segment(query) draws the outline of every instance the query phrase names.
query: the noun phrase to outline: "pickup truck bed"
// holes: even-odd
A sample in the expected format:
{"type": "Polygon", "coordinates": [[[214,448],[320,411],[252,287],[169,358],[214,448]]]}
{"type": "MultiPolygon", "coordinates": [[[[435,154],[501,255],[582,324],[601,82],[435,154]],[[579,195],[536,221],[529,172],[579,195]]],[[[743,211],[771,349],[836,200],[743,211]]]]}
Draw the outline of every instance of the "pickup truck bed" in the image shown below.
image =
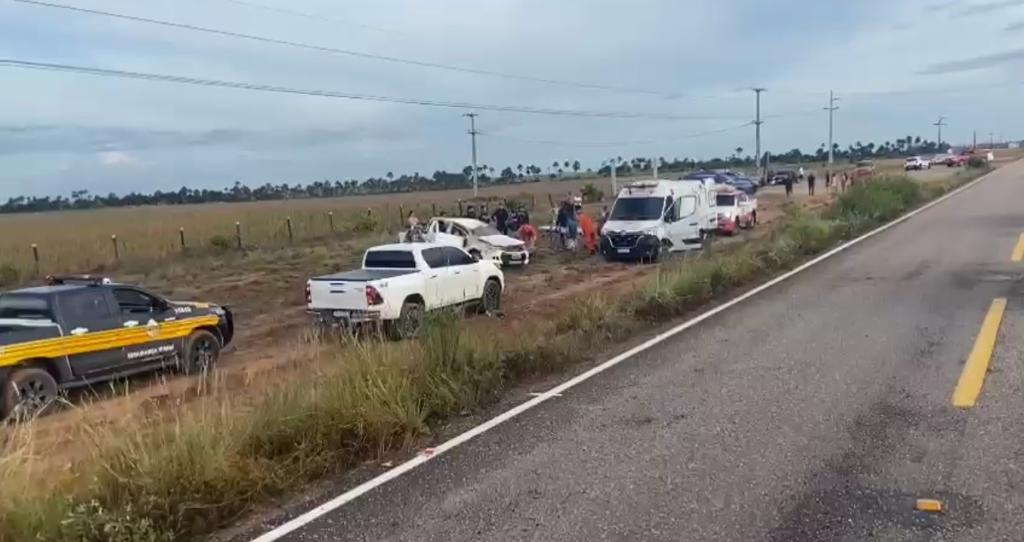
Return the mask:
{"type": "Polygon", "coordinates": [[[391,278],[417,273],[417,269],[399,270],[384,270],[358,269],[351,271],[314,277],[309,280],[316,281],[342,281],[363,282],[391,278]]]}

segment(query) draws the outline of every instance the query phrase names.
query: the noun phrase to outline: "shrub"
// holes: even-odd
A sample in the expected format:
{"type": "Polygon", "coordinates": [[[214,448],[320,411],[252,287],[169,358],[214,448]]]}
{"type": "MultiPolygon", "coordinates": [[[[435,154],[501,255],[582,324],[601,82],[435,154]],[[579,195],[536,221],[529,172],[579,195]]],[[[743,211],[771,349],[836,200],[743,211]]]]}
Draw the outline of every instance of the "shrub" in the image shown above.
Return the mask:
{"type": "Polygon", "coordinates": [[[924,198],[920,185],[907,177],[885,177],[872,181],[858,184],[839,197],[831,213],[831,217],[843,220],[865,221],[875,223],[894,219],[903,212],[921,202],[924,198]]]}
{"type": "Polygon", "coordinates": [[[603,192],[597,188],[592,183],[588,183],[582,187],[581,192],[582,199],[586,203],[592,203],[601,201],[605,198],[603,192]]]}
{"type": "Polygon", "coordinates": [[[987,166],[987,162],[979,156],[970,156],[967,161],[967,168],[983,168],[987,166]]]}
{"type": "Polygon", "coordinates": [[[0,264],[0,288],[3,288],[13,286],[19,283],[21,276],[19,270],[10,264],[0,264]]]}
{"type": "Polygon", "coordinates": [[[230,250],[236,246],[237,240],[227,236],[221,235],[215,235],[209,239],[209,245],[213,248],[219,251],[226,251],[230,250]]]}
{"type": "Polygon", "coordinates": [[[352,225],[352,231],[356,233],[370,233],[378,231],[380,225],[377,219],[373,216],[369,214],[357,216],[352,225]]]}

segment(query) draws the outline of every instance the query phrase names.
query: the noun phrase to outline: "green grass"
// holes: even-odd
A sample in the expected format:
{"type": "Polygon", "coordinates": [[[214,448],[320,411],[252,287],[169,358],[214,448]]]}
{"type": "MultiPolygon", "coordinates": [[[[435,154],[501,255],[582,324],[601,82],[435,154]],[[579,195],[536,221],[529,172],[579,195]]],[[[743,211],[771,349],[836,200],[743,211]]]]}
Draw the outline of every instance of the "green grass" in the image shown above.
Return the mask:
{"type": "Polygon", "coordinates": [[[318,478],[341,473],[357,464],[424,443],[433,433],[432,428],[455,415],[488,407],[515,382],[572,367],[653,323],[695,311],[713,299],[790,268],[841,241],[907,211],[933,195],[900,178],[876,180],[852,189],[820,216],[791,207],[770,236],[661,265],[656,276],[642,290],[613,297],[582,299],[554,321],[537,323],[500,337],[480,336],[462,326],[460,314],[432,314],[419,341],[402,343],[367,341],[338,344],[328,341],[308,345],[309,374],[281,385],[254,404],[232,404],[229,398],[211,397],[166,419],[155,419],[119,433],[97,429],[89,446],[96,451],[65,476],[54,477],[51,488],[31,482],[40,466],[29,442],[8,437],[0,465],[0,541],[150,542],[194,539],[237,520],[258,504],[285,495],[318,478]]]}

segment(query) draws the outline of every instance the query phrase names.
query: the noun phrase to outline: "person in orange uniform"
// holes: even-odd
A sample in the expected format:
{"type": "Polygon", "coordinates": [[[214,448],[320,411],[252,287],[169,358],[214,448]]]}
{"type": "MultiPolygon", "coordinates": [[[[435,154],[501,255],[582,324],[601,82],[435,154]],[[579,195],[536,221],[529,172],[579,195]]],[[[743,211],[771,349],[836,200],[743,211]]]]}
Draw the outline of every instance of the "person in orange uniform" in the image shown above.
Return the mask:
{"type": "Polygon", "coordinates": [[[589,216],[582,212],[582,208],[577,208],[577,220],[582,237],[583,244],[591,254],[596,254],[597,249],[598,233],[594,222],[589,216]]]}

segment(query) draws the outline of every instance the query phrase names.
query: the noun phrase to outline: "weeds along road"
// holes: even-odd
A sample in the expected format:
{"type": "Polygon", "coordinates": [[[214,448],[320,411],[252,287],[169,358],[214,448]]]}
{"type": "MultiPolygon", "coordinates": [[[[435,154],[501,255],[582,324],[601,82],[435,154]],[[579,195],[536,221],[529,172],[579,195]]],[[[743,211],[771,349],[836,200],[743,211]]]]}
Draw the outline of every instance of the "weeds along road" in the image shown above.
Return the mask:
{"type": "Polygon", "coordinates": [[[1024,162],[1003,167],[980,183],[909,220],[573,388],[283,537],[290,541],[383,540],[591,540],[796,541],[829,540],[1019,540],[1024,532],[1024,472],[1019,461],[1024,453],[1024,365],[1024,299],[1021,295],[1024,263],[1011,260],[1024,228],[1024,162]],[[985,380],[973,408],[955,408],[952,396],[963,374],[967,387],[985,380]],[[916,498],[940,499],[946,512],[935,514],[914,511],[916,498]],[[989,314],[997,299],[1008,300],[1002,318],[989,314]],[[995,339],[987,377],[985,373],[986,339],[995,339]]]}

